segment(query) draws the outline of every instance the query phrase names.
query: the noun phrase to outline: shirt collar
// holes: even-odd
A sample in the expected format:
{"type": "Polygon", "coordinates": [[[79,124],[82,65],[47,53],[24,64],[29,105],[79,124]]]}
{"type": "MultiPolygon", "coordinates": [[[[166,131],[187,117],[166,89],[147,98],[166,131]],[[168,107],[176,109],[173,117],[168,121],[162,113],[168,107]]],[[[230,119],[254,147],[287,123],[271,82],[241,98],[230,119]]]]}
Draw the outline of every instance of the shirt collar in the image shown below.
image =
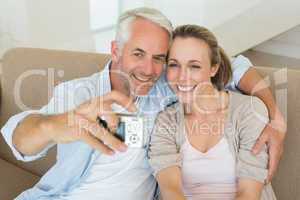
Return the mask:
{"type": "Polygon", "coordinates": [[[111,87],[110,72],[110,68],[112,63],[111,59],[105,66],[103,70],[100,73],[100,82],[101,92],[100,96],[101,95],[111,92],[112,88],[111,87]]]}

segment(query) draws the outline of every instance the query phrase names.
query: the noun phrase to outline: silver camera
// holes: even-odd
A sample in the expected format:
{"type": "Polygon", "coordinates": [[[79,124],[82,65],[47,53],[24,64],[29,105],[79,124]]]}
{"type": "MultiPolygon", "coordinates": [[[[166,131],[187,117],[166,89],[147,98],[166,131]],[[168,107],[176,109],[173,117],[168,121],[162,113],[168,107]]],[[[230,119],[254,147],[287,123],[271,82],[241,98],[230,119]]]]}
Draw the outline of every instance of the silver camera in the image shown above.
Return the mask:
{"type": "Polygon", "coordinates": [[[116,135],[120,140],[124,141],[126,145],[130,147],[137,148],[143,148],[144,146],[144,121],[142,117],[132,114],[117,114],[120,116],[120,120],[117,131],[116,135]]]}

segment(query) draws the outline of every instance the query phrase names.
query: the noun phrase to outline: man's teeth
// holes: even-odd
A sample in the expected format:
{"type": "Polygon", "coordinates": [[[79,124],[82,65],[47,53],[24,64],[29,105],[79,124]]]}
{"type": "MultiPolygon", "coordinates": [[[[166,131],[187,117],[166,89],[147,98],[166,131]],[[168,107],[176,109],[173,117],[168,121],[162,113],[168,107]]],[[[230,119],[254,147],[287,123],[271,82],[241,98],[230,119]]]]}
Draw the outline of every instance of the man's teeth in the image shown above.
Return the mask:
{"type": "Polygon", "coordinates": [[[186,92],[188,92],[194,89],[194,86],[179,86],[178,84],[178,87],[179,91],[186,92]]]}
{"type": "Polygon", "coordinates": [[[142,82],[147,82],[151,80],[151,78],[144,78],[139,76],[133,75],[135,78],[136,79],[142,82]]]}

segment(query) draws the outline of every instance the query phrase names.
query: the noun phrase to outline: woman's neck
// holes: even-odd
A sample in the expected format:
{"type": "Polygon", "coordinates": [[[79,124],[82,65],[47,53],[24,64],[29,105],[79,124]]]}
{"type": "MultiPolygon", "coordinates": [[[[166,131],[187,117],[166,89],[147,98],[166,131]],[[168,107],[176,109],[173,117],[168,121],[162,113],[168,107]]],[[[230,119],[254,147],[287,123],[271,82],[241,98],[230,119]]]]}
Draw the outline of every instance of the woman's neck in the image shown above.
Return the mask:
{"type": "Polygon", "coordinates": [[[213,115],[221,113],[226,112],[229,104],[229,96],[227,92],[225,91],[219,91],[215,88],[213,86],[211,87],[206,89],[203,93],[199,94],[192,104],[186,105],[188,104],[184,104],[185,113],[188,115],[199,116],[204,116],[213,115]]]}

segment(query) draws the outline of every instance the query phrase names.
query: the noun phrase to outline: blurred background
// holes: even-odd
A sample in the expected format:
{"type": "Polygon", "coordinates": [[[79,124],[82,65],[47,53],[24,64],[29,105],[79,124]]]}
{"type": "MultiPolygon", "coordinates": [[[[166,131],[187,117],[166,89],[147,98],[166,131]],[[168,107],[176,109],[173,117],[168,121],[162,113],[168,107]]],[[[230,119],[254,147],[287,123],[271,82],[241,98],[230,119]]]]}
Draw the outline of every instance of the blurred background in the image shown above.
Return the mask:
{"type": "Polygon", "coordinates": [[[300,17],[299,13],[300,7],[300,1],[294,0],[200,0],[114,0],[107,1],[95,0],[42,0],[0,0],[0,61],[5,50],[15,47],[30,47],[108,53],[115,33],[114,28],[118,17],[124,10],[142,6],[147,6],[159,9],[173,22],[174,26],[189,23],[202,25],[211,29],[217,36],[221,44],[231,56],[243,53],[254,59],[259,59],[263,64],[284,63],[290,65],[300,65],[300,17]]]}

